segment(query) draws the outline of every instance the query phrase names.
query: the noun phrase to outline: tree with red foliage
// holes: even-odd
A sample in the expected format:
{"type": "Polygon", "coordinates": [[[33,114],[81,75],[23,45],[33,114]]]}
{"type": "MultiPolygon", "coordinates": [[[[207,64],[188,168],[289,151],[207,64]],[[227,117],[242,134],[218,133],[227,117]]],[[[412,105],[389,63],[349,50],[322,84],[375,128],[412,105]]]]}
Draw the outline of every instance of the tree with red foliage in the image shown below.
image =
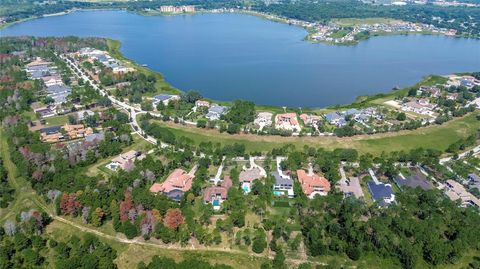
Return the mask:
{"type": "Polygon", "coordinates": [[[129,215],[128,215],[131,209],[134,209],[134,205],[130,191],[126,190],[124,194],[125,197],[123,201],[121,202],[120,203],[119,209],[120,219],[121,221],[125,221],[129,219],[129,215]]]}
{"type": "Polygon", "coordinates": [[[67,194],[69,193],[64,193],[61,198],[60,205],[61,210],[64,215],[71,215],[75,216],[80,208],[81,206],[80,202],[78,200],[77,202],[77,197],[75,193],[67,194]]]}
{"type": "Polygon", "coordinates": [[[169,228],[171,229],[175,229],[176,230],[180,225],[184,223],[184,217],[180,209],[176,208],[172,208],[168,209],[165,215],[164,221],[164,225],[169,228]]]}

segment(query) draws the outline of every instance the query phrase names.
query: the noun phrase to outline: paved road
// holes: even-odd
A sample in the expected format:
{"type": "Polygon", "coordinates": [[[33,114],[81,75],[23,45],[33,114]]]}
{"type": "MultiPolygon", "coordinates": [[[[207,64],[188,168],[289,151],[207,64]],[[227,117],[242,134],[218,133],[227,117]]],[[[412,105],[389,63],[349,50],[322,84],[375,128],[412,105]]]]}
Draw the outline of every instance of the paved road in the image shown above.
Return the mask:
{"type": "MultiPolygon", "coordinates": [[[[458,159],[461,159],[467,156],[471,153],[473,153],[473,155],[476,155],[480,153],[480,145],[479,145],[474,148],[470,150],[463,152],[459,154],[458,155],[458,159]]],[[[443,164],[452,160],[453,160],[453,157],[446,157],[448,158],[444,158],[440,159],[440,164],[443,164]]]]}

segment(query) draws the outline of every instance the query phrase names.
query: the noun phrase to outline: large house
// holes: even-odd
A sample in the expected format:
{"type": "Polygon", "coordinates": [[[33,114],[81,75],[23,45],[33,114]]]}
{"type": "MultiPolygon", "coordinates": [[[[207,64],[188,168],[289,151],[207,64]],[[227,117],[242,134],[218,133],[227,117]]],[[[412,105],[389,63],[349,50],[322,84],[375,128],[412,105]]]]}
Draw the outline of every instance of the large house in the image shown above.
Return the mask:
{"type": "Polygon", "coordinates": [[[346,121],[343,115],[342,115],[337,112],[332,112],[325,115],[325,119],[332,125],[339,127],[345,126],[347,122],[346,121]]]}
{"type": "Polygon", "coordinates": [[[392,188],[390,184],[381,183],[381,182],[370,181],[367,184],[373,200],[381,207],[385,207],[389,205],[395,201],[395,196],[393,192],[392,188]]]}
{"type": "Polygon", "coordinates": [[[276,129],[292,131],[293,132],[300,132],[301,128],[298,121],[296,113],[284,113],[282,114],[277,114],[275,117],[275,125],[276,129]]]}
{"type": "Polygon", "coordinates": [[[175,169],[167,178],[164,182],[160,183],[154,183],[150,188],[150,192],[157,194],[161,193],[165,195],[171,199],[176,201],[180,201],[184,194],[189,191],[192,186],[194,175],[194,169],[188,173],[182,169],[175,169]]]}
{"type": "Polygon", "coordinates": [[[40,138],[42,142],[46,142],[53,143],[58,142],[64,140],[64,135],[60,132],[62,127],[60,126],[54,126],[52,127],[44,128],[40,130],[40,138]]]}
{"type": "Polygon", "coordinates": [[[466,190],[463,185],[453,180],[447,180],[445,186],[445,193],[448,198],[453,201],[457,201],[457,200],[461,202],[461,206],[465,207],[468,206],[473,206],[480,207],[480,199],[477,198],[466,190]]]}
{"type": "Polygon", "coordinates": [[[265,176],[262,171],[259,167],[253,167],[251,168],[242,170],[239,175],[239,181],[242,189],[246,194],[250,192],[254,180],[256,180],[265,177],[265,176]]]}
{"type": "Polygon", "coordinates": [[[275,171],[271,173],[275,179],[275,182],[273,188],[273,193],[275,196],[293,198],[294,196],[294,192],[293,187],[294,183],[290,176],[284,174],[279,172],[280,171],[275,171]]]}
{"type": "Polygon", "coordinates": [[[208,112],[205,117],[210,121],[219,120],[221,116],[225,114],[227,111],[227,107],[214,104],[213,105],[209,107],[208,112]]]}
{"type": "Polygon", "coordinates": [[[311,199],[318,195],[323,196],[327,195],[331,188],[330,182],[326,178],[318,176],[317,174],[313,173],[313,171],[309,171],[308,173],[304,170],[297,170],[297,176],[303,191],[305,195],[311,199]]]}
{"type": "Polygon", "coordinates": [[[318,123],[321,119],[321,117],[316,115],[311,115],[303,113],[303,114],[300,115],[300,117],[305,125],[314,125],[318,123]]]}
{"type": "Polygon", "coordinates": [[[428,103],[430,102],[426,99],[420,99],[416,100],[413,100],[402,104],[401,108],[402,110],[407,112],[409,111],[414,112],[419,114],[433,116],[435,105],[428,103]]]}
{"type": "Polygon", "coordinates": [[[254,120],[254,124],[258,125],[260,130],[267,126],[271,126],[272,124],[272,120],[273,114],[269,112],[259,112],[257,115],[256,119],[254,120]]]}
{"type": "Polygon", "coordinates": [[[207,204],[212,204],[212,205],[215,211],[216,210],[220,209],[221,204],[228,198],[228,191],[229,189],[232,185],[232,181],[230,177],[226,176],[223,180],[221,184],[219,186],[215,186],[209,187],[204,190],[204,202],[207,204]]]}
{"type": "Polygon", "coordinates": [[[51,86],[47,87],[47,95],[53,99],[55,104],[59,104],[63,103],[67,101],[67,97],[71,92],[71,88],[65,85],[61,84],[62,85],[56,84],[51,86]]]}
{"type": "Polygon", "coordinates": [[[210,107],[210,102],[205,100],[197,100],[195,103],[195,108],[206,107],[206,108],[210,107]]]}
{"type": "Polygon", "coordinates": [[[424,93],[430,94],[433,97],[439,97],[441,93],[440,89],[436,87],[425,86],[421,86],[417,91],[418,96],[419,95],[422,95],[424,93]]]}
{"type": "Polygon", "coordinates": [[[128,152],[121,154],[113,159],[112,160],[106,167],[114,171],[117,171],[118,169],[127,170],[133,169],[135,160],[142,160],[145,156],[140,152],[133,150],[128,151],[128,152]]]}
{"type": "Polygon", "coordinates": [[[65,124],[63,127],[63,128],[67,134],[70,139],[82,138],[89,135],[93,134],[93,131],[91,127],[84,128],[86,127],[82,124],[79,124],[75,125],[65,124]]]}
{"type": "Polygon", "coordinates": [[[180,100],[180,96],[176,95],[165,94],[161,94],[153,97],[152,103],[153,107],[155,107],[161,102],[166,106],[168,105],[170,101],[180,100]]]}

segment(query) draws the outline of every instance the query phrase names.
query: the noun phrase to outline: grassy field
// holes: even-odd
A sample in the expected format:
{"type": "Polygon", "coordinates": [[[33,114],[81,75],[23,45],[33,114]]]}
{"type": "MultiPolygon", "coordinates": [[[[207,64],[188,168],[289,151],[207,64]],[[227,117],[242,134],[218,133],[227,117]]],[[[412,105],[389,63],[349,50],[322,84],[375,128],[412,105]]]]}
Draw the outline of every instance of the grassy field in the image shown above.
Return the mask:
{"type": "Polygon", "coordinates": [[[290,137],[268,136],[249,135],[243,134],[235,135],[231,135],[224,133],[220,133],[216,130],[199,129],[194,127],[189,127],[161,122],[157,122],[162,126],[169,129],[177,136],[184,136],[191,139],[196,143],[213,141],[224,145],[226,144],[241,143],[246,146],[247,151],[268,151],[274,148],[282,147],[287,144],[293,144],[298,148],[305,146],[322,147],[326,149],[345,148],[352,148],[357,150],[361,153],[370,153],[377,155],[383,151],[388,152],[404,150],[409,150],[421,147],[426,148],[444,150],[451,144],[461,138],[465,138],[476,133],[478,128],[480,128],[480,122],[475,117],[477,113],[472,113],[462,118],[458,118],[439,126],[435,125],[411,131],[402,131],[394,133],[390,133],[370,135],[364,135],[346,138],[330,137],[290,137]]]}

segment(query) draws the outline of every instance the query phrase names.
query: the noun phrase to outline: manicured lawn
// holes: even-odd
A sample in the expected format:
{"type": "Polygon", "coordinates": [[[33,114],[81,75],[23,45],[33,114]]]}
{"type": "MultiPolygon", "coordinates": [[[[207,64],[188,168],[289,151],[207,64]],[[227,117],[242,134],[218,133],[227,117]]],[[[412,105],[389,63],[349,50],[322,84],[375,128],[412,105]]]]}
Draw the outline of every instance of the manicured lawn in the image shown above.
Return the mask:
{"type": "Polygon", "coordinates": [[[63,125],[66,123],[68,123],[68,116],[66,115],[61,115],[63,116],[58,116],[46,118],[46,125],[49,126],[56,126],[63,125]]]}
{"type": "Polygon", "coordinates": [[[378,155],[383,151],[388,152],[405,150],[406,151],[420,147],[432,149],[444,150],[451,144],[461,138],[465,138],[472,134],[475,134],[477,129],[480,128],[480,122],[475,117],[477,113],[473,113],[461,118],[455,119],[440,126],[436,125],[426,127],[411,131],[404,131],[393,133],[370,135],[365,135],[345,138],[331,137],[289,137],[248,135],[244,134],[232,135],[224,133],[219,133],[218,130],[210,130],[184,126],[157,121],[161,126],[169,129],[176,136],[184,136],[191,139],[197,144],[212,141],[224,145],[236,143],[240,143],[245,145],[247,151],[268,151],[274,148],[278,148],[288,144],[293,144],[299,149],[306,145],[316,147],[321,147],[326,149],[345,148],[352,148],[357,150],[361,153],[370,153],[378,155]]]}

